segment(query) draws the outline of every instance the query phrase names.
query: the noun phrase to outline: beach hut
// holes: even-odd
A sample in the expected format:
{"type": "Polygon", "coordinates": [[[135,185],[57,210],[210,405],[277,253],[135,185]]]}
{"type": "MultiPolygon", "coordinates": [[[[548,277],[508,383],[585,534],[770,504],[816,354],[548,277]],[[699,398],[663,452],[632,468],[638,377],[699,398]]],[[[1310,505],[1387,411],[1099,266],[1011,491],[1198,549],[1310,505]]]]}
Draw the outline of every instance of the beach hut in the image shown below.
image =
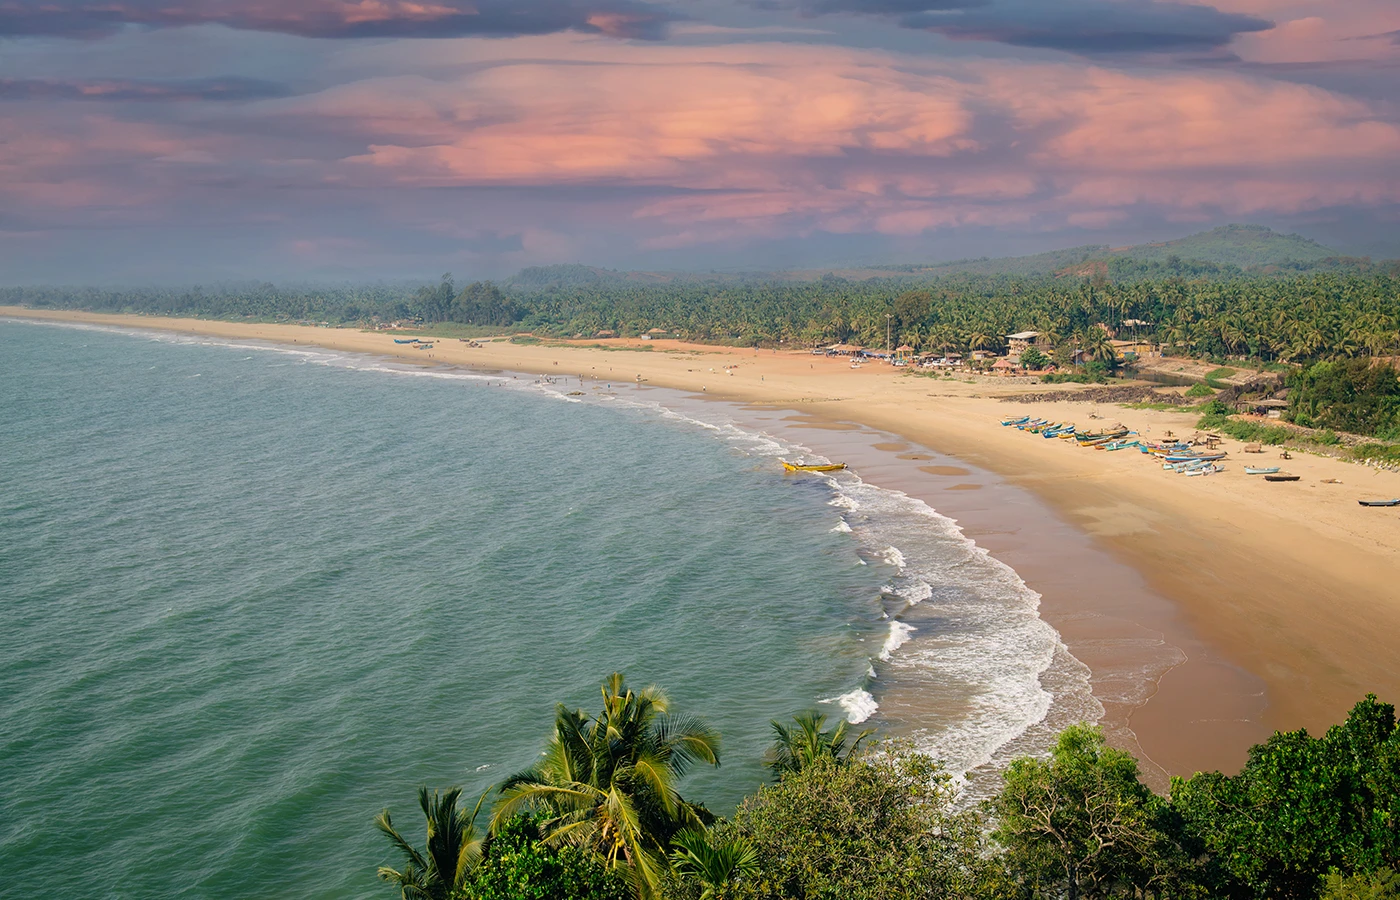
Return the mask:
{"type": "Polygon", "coordinates": [[[900,345],[894,352],[892,361],[896,365],[907,365],[913,358],[915,354],[914,347],[907,345],[900,345]]]}
{"type": "Polygon", "coordinates": [[[1013,362],[1010,357],[998,359],[993,365],[992,369],[995,374],[1002,375],[1009,375],[1014,374],[1020,368],[1019,359],[1013,362]]]}

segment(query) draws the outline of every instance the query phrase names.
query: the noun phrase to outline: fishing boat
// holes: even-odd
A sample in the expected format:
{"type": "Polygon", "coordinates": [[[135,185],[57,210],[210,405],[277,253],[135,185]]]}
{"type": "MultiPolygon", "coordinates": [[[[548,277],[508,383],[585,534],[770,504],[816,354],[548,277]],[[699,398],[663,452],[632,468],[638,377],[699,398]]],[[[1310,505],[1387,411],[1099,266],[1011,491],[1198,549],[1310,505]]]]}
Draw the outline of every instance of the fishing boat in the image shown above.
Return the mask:
{"type": "Polygon", "coordinates": [[[1115,441],[1102,445],[1101,448],[1108,451],[1115,451],[1137,446],[1140,441],[1137,439],[1125,441],[1115,441]]]}
{"type": "Polygon", "coordinates": [[[1032,418],[1028,415],[1010,419],[1005,419],[1001,421],[1001,426],[1008,426],[1019,425],[1027,422],[1032,418]]]}
{"type": "Polygon", "coordinates": [[[847,465],[843,463],[827,464],[807,464],[800,462],[793,463],[784,460],[782,463],[786,471],[793,472],[830,472],[844,470],[847,465]]]}
{"type": "Polygon", "coordinates": [[[1020,430],[1027,430],[1033,428],[1040,427],[1050,423],[1046,420],[1041,418],[1037,418],[1019,424],[1015,426],[1020,430]]]}
{"type": "Polygon", "coordinates": [[[1168,463],[1200,461],[1213,461],[1225,458],[1227,454],[1223,452],[1209,454],[1205,454],[1197,452],[1185,452],[1181,453],[1170,453],[1160,456],[1168,463]]]}
{"type": "Polygon", "coordinates": [[[1052,429],[1046,429],[1041,432],[1042,436],[1047,439],[1063,436],[1067,434],[1072,434],[1075,428],[1072,422],[1052,429]]]}
{"type": "Polygon", "coordinates": [[[1188,470],[1184,473],[1187,477],[1196,476],[1200,476],[1213,474],[1223,469],[1223,467],[1219,467],[1212,464],[1208,464],[1201,467],[1188,470]]]}
{"type": "Polygon", "coordinates": [[[1282,473],[1270,474],[1264,476],[1265,480],[1271,482],[1294,482],[1300,480],[1300,476],[1292,474],[1282,473]]]}
{"type": "Polygon", "coordinates": [[[1128,429],[1124,428],[1119,430],[1085,433],[1076,432],[1074,436],[1075,440],[1083,445],[1126,437],[1128,433],[1128,429]]]}
{"type": "Polygon", "coordinates": [[[1281,467],[1251,467],[1247,466],[1243,469],[1247,475],[1269,475],[1278,473],[1281,467]]]}
{"type": "Polygon", "coordinates": [[[417,343],[415,348],[420,350],[433,349],[434,344],[430,343],[421,342],[417,343]]]}
{"type": "Polygon", "coordinates": [[[420,340],[417,338],[413,338],[409,339],[394,339],[395,344],[409,344],[416,343],[420,340]]]}
{"type": "Polygon", "coordinates": [[[1366,507],[1395,507],[1400,506],[1400,498],[1388,500],[1362,500],[1358,501],[1359,505],[1366,507]]]}

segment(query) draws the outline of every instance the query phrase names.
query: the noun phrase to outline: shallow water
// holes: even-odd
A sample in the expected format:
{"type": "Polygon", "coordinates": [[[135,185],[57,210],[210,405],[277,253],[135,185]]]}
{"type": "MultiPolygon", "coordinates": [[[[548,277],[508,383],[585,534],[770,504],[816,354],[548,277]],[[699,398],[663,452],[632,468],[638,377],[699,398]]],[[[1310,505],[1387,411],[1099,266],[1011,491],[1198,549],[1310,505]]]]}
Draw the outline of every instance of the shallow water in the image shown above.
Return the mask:
{"type": "Polygon", "coordinates": [[[384,896],[371,873],[387,856],[369,821],[385,805],[410,823],[415,785],[463,784],[471,794],[530,762],[544,742],[555,700],[593,708],[600,679],[613,670],[666,687],[681,710],[705,715],[725,736],[723,768],[692,778],[685,791],[722,813],[760,782],[769,721],[810,706],[877,722],[882,679],[915,680],[939,715],[919,724],[919,742],[960,771],[986,762],[1042,720],[1078,673],[1022,582],[920,501],[867,485],[856,476],[784,478],[774,458],[803,449],[733,425],[720,405],[668,404],[663,392],[533,383],[531,379],[419,369],[352,355],[174,336],[0,321],[0,606],[10,624],[0,632],[0,760],[0,859],[38,873],[55,896],[384,896]]]}

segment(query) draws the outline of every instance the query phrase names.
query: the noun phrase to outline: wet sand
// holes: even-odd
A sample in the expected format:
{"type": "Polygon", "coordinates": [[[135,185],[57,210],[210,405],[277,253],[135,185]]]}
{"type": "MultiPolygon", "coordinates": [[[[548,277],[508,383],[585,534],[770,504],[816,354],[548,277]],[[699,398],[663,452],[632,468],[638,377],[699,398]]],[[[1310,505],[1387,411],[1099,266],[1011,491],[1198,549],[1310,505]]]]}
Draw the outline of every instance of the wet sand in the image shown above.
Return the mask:
{"type": "MultiPolygon", "coordinates": [[[[1264,682],[1202,641],[1169,598],[1153,590],[1136,571],[1027,490],[988,470],[968,468],[962,461],[931,450],[923,454],[893,453],[886,434],[866,428],[818,437],[785,432],[786,422],[751,416],[745,424],[800,441],[826,457],[846,461],[864,481],[917,497],[960,524],[964,534],[1014,569],[1041,597],[1041,616],[1058,631],[1072,654],[1091,669],[1094,695],[1104,707],[1103,728],[1113,744],[1132,750],[1141,760],[1145,780],[1158,790],[1166,790],[1170,775],[1212,769],[1235,770],[1244,762],[1248,746],[1268,736],[1264,682]],[[930,467],[904,457],[943,460],[930,467]]],[[[896,726],[914,727],[923,706],[918,696],[904,696],[894,684],[881,695],[881,713],[896,726]]]]}

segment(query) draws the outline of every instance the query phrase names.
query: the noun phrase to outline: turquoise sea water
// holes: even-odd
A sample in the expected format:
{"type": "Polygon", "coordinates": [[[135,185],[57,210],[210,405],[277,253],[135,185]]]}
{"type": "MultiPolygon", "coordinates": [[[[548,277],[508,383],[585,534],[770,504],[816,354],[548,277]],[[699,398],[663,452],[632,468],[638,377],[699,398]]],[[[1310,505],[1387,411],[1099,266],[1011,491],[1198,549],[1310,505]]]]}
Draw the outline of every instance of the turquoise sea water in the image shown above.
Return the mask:
{"type": "Polygon", "coordinates": [[[593,709],[600,680],[613,670],[666,687],[679,709],[704,715],[724,733],[723,768],[693,779],[686,792],[723,811],[764,778],[759,762],[770,719],[843,696],[860,708],[874,652],[891,632],[880,588],[899,572],[895,562],[860,552],[824,479],[783,479],[763,438],[689,421],[636,401],[647,392],[624,388],[617,401],[576,402],[551,386],[503,388],[459,373],[424,374],[363,358],[182,338],[0,321],[0,867],[0,897],[387,897],[372,869],[389,858],[370,820],[385,805],[413,823],[415,786],[462,784],[472,793],[530,762],[544,742],[556,699],[593,709]]]}

